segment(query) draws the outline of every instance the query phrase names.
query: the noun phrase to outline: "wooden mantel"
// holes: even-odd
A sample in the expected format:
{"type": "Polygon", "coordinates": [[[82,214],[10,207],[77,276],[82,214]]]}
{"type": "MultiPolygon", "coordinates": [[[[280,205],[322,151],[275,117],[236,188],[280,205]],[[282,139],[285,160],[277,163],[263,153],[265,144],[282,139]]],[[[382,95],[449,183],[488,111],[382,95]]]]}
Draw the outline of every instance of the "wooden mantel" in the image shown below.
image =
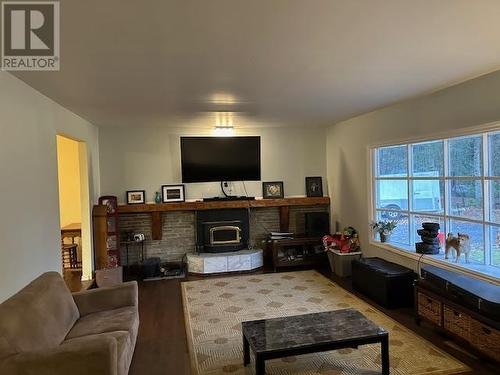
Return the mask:
{"type": "Polygon", "coordinates": [[[194,211],[218,209],[255,208],[276,207],[280,207],[280,231],[289,231],[289,207],[294,206],[311,206],[320,205],[324,206],[330,204],[330,197],[297,197],[295,198],[271,199],[245,200],[237,201],[213,201],[205,202],[201,201],[174,203],[152,204],[126,205],[122,205],[118,206],[118,214],[131,214],[148,213],[152,215],[152,240],[162,240],[162,212],[175,211],[194,211]]]}
{"type": "Polygon", "coordinates": [[[152,204],[124,205],[118,205],[118,214],[145,213],[173,211],[193,211],[217,209],[250,208],[293,206],[330,205],[330,197],[298,197],[296,198],[272,199],[242,200],[236,201],[211,201],[207,202],[199,201],[174,203],[152,204]]]}

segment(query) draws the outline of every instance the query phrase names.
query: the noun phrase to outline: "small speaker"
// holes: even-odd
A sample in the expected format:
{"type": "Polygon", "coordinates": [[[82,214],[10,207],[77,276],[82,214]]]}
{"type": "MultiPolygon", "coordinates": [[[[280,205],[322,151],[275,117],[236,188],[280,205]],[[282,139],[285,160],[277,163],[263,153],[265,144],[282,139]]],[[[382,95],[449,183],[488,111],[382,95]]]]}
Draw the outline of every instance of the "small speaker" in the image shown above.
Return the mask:
{"type": "Polygon", "coordinates": [[[325,235],[330,233],[330,227],[329,212],[312,212],[310,213],[305,213],[305,229],[307,237],[321,237],[325,235]]]}

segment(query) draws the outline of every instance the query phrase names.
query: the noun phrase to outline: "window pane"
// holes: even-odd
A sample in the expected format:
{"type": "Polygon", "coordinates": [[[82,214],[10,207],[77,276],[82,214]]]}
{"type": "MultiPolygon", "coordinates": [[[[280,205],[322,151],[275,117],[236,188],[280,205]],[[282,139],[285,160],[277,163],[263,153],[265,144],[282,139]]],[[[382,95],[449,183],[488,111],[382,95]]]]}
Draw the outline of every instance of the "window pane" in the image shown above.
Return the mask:
{"type": "Polygon", "coordinates": [[[483,218],[483,201],[482,182],[479,180],[450,180],[450,215],[455,216],[466,217],[471,219],[482,220],[483,218]]]}
{"type": "Polygon", "coordinates": [[[443,207],[444,197],[444,181],[438,180],[412,180],[412,211],[421,212],[443,213],[444,205],[443,207]]]}
{"type": "Polygon", "coordinates": [[[489,172],[490,176],[500,176],[500,133],[493,133],[488,136],[489,142],[489,162],[490,170],[489,172]]]}
{"type": "Polygon", "coordinates": [[[490,181],[490,221],[500,224],[500,181],[490,181]]]}
{"type": "MultiPolygon", "coordinates": [[[[451,226],[450,230],[455,236],[459,233],[468,235],[470,239],[470,249],[469,260],[471,263],[475,263],[484,264],[485,260],[484,253],[484,240],[483,225],[481,224],[467,222],[455,220],[450,220],[450,224],[451,226]]],[[[461,258],[459,260],[460,263],[465,263],[465,256],[461,254],[461,258]]],[[[452,254],[450,254],[450,258],[453,259],[455,258],[455,254],[452,250],[452,254]]]]}
{"type": "Polygon", "coordinates": [[[491,226],[490,229],[490,234],[491,238],[490,241],[492,249],[491,256],[491,264],[495,266],[500,266],[500,227],[496,226],[491,226]]]}
{"type": "Polygon", "coordinates": [[[377,149],[377,169],[378,173],[377,176],[382,177],[406,177],[408,173],[407,169],[407,146],[403,144],[403,146],[385,147],[377,149]]]}
{"type": "MultiPolygon", "coordinates": [[[[396,219],[392,218],[392,213],[388,211],[382,211],[377,211],[377,221],[382,220],[386,221],[391,220],[397,221],[397,225],[393,232],[392,231],[391,237],[389,242],[397,244],[410,245],[409,230],[409,224],[408,215],[404,213],[400,213],[396,219]]],[[[378,234],[376,239],[379,240],[378,234]]]]}
{"type": "Polygon", "coordinates": [[[433,142],[429,142],[416,144],[412,144],[412,171],[414,177],[438,177],[444,175],[444,145],[443,141],[437,141],[433,142]]]}
{"type": "Polygon", "coordinates": [[[446,231],[444,223],[444,219],[441,217],[431,217],[419,215],[414,215],[414,221],[413,219],[414,226],[413,230],[415,234],[415,241],[420,243],[421,239],[416,230],[422,229],[422,223],[427,222],[437,223],[440,224],[440,230],[438,236],[440,241],[441,249],[441,254],[444,250],[444,248],[446,233],[445,235],[446,231]]]}
{"type": "Polygon", "coordinates": [[[408,210],[408,180],[376,180],[376,208],[384,208],[398,210],[408,210]]]}
{"type": "Polygon", "coordinates": [[[474,136],[472,137],[450,139],[449,144],[449,164],[450,176],[482,176],[482,136],[474,136]]]}

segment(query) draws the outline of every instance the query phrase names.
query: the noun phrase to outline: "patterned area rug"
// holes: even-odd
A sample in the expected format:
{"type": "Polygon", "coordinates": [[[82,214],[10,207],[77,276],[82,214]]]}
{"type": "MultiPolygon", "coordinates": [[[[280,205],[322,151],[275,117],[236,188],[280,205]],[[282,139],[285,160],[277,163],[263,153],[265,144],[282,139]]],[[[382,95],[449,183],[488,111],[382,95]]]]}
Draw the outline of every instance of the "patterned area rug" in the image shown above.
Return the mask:
{"type": "MultiPolygon", "coordinates": [[[[251,367],[243,368],[241,322],[244,321],[342,309],[350,307],[355,308],[389,332],[390,348],[391,374],[456,374],[471,370],[468,367],[410,331],[384,314],[330,281],[315,271],[301,271],[299,272],[279,273],[210,279],[182,283],[182,289],[187,333],[193,372],[199,375],[227,374],[244,375],[254,374],[253,354],[251,367]]],[[[380,374],[380,344],[360,346],[358,350],[348,349],[284,358],[266,362],[266,374],[286,375],[291,374],[304,375],[365,374],[380,374]]]]}

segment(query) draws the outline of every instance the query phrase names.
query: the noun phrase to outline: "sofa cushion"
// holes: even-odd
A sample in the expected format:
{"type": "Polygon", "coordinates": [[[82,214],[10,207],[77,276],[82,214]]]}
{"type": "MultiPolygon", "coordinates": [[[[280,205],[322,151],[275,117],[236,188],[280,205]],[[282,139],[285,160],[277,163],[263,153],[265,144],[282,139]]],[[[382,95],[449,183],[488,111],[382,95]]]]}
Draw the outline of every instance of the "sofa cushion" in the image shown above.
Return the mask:
{"type": "Polygon", "coordinates": [[[128,372],[128,368],[134,349],[135,343],[133,342],[129,332],[127,331],[116,331],[112,332],[101,333],[95,335],[91,335],[65,340],[60,347],[64,348],[64,345],[78,345],[80,342],[83,346],[87,342],[89,338],[110,337],[116,340],[117,344],[117,375],[126,375],[128,372]]]}
{"type": "Polygon", "coordinates": [[[137,307],[133,306],[128,306],[126,307],[89,314],[80,318],[69,332],[66,338],[67,340],[84,336],[117,331],[126,331],[132,334],[136,331],[139,323],[138,318],[137,307]]]}
{"type": "Polygon", "coordinates": [[[0,358],[22,352],[46,349],[60,345],[79,317],[79,312],[71,294],[61,276],[56,272],[49,272],[42,275],[0,305],[0,358]]]}

